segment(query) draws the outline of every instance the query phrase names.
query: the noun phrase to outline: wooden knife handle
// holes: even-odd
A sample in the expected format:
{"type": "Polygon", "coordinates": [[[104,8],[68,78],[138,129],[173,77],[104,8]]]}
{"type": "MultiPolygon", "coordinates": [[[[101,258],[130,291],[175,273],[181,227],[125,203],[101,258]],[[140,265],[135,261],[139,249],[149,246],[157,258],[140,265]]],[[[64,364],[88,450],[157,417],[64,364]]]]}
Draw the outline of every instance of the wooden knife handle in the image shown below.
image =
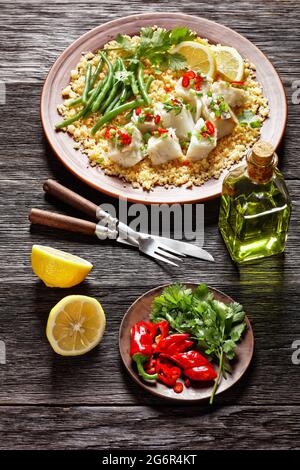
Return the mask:
{"type": "Polygon", "coordinates": [[[67,188],[56,181],[52,179],[49,179],[44,182],[43,188],[45,192],[50,194],[69,205],[79,210],[92,218],[96,219],[97,205],[86,199],[68,188],[67,188]]]}
{"type": "Polygon", "coordinates": [[[38,224],[65,230],[68,231],[89,235],[95,235],[96,225],[95,223],[84,220],[71,217],[34,208],[29,212],[29,219],[32,224],[38,224]]]}

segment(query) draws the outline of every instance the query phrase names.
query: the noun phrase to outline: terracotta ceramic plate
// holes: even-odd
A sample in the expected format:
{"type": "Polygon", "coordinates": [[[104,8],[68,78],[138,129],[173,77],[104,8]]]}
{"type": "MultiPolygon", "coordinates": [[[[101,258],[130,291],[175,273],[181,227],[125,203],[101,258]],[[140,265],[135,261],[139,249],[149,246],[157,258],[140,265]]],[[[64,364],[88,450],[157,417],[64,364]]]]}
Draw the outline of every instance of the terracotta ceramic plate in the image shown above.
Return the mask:
{"type": "Polygon", "coordinates": [[[245,38],[233,30],[203,18],[175,13],[150,13],[130,16],[115,20],[95,28],[82,36],[66,49],[57,60],[50,71],[44,85],[41,101],[41,117],[45,133],[50,144],[59,158],[69,170],[91,186],[112,196],[126,198],[131,201],[136,201],[144,203],[183,203],[207,200],[219,196],[224,172],[219,180],[211,179],[201,186],[190,189],[183,187],[166,188],[157,186],[152,192],[147,192],[141,189],[134,189],[129,183],[125,183],[119,178],[106,175],[98,168],[93,168],[89,166],[87,157],[74,149],[72,138],[65,133],[55,131],[54,126],[61,119],[57,111],[57,105],[62,103],[61,91],[69,82],[70,72],[80,60],[81,53],[96,50],[112,39],[119,33],[132,35],[139,32],[140,28],[151,25],[156,25],[170,29],[179,26],[186,26],[193,30],[213,43],[219,43],[237,48],[241,55],[257,66],[257,79],[263,86],[264,93],[269,102],[270,112],[270,118],[265,121],[262,130],[262,137],[277,147],[282,137],[286,125],[287,107],[285,93],[280,79],[272,65],[260,50],[245,38]]]}
{"type": "MultiPolygon", "coordinates": [[[[121,323],[119,335],[119,346],[120,352],[124,365],[131,376],[139,385],[152,394],[164,398],[177,401],[193,402],[206,400],[211,396],[212,385],[205,383],[200,384],[193,383],[190,388],[184,387],[183,393],[177,394],[171,389],[159,382],[143,381],[139,376],[129,354],[130,348],[130,332],[131,328],[137,321],[144,320],[148,321],[152,303],[155,297],[161,294],[162,290],[169,285],[163,285],[149,291],[137,299],[131,306],[126,313],[121,323]]],[[[254,348],[254,338],[252,328],[248,319],[246,316],[247,329],[236,349],[236,358],[232,365],[233,369],[232,373],[226,380],[222,378],[218,387],[217,394],[221,393],[233,386],[243,375],[251,362],[254,348]]],[[[209,288],[214,294],[214,298],[225,303],[225,304],[232,303],[234,299],[215,289],[209,288]]],[[[198,285],[194,283],[185,283],[186,286],[193,289],[198,285]]]]}

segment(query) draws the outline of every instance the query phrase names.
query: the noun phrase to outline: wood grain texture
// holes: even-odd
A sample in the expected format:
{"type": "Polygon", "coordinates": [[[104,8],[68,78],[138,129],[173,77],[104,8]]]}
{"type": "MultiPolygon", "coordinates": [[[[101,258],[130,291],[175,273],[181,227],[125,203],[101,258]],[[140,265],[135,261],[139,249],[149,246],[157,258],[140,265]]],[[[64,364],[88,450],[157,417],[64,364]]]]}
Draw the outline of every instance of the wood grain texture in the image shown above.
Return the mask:
{"type": "Polygon", "coordinates": [[[300,173],[298,159],[300,144],[300,122],[299,105],[292,105],[293,81],[300,78],[299,36],[300,16],[299,2],[295,0],[188,2],[147,1],[135,0],[130,2],[59,0],[42,6],[38,0],[8,2],[0,0],[0,80],[6,84],[6,105],[0,105],[0,260],[0,340],[5,341],[7,365],[0,364],[0,448],[137,448],[155,448],[159,449],[234,448],[299,448],[300,389],[299,380],[300,365],[293,365],[291,360],[293,340],[300,339],[299,315],[300,275],[299,211],[300,173]],[[78,36],[101,23],[128,14],[158,10],[196,14],[222,23],[242,33],[268,55],[280,74],[286,89],[289,103],[289,120],[285,139],[280,150],[281,169],[287,179],[294,207],[287,249],[284,256],[239,268],[232,264],[217,229],[218,200],[205,204],[205,246],[216,258],[215,264],[188,259],[183,262],[180,270],[159,265],[130,248],[52,229],[28,226],[28,213],[31,206],[79,217],[83,215],[42,193],[42,182],[52,176],[96,203],[107,202],[117,205],[115,201],[92,190],[69,174],[56,159],[44,139],[39,118],[39,98],[43,81],[49,68],[60,53],[78,36]],[[215,408],[167,406],[164,401],[147,395],[126,374],[119,358],[118,345],[118,330],[122,316],[131,303],[145,291],[158,285],[176,280],[196,282],[203,281],[225,292],[243,304],[252,323],[256,340],[254,358],[248,373],[232,390],[217,399],[215,408]],[[85,357],[71,359],[58,357],[51,351],[45,336],[45,325],[50,308],[64,296],[73,293],[91,295],[100,300],[107,314],[107,330],[101,345],[85,357]],[[84,257],[96,266],[84,283],[70,290],[48,289],[32,274],[30,266],[30,251],[33,243],[48,244],[84,257]],[[153,435],[153,428],[160,430],[159,435],[153,435]],[[182,430],[178,434],[178,421],[182,430]]]}
{"type": "Polygon", "coordinates": [[[173,408],[152,406],[146,407],[116,407],[112,406],[102,407],[25,407],[17,406],[13,407],[1,407],[0,412],[1,447],[10,446],[13,441],[16,449],[83,449],[129,449],[136,450],[136,448],[169,450],[238,449],[249,449],[250,442],[255,442],[255,449],[269,449],[271,445],[279,449],[300,449],[297,437],[299,430],[300,408],[293,406],[267,407],[251,406],[236,406],[219,408],[212,410],[202,406],[192,407],[178,406],[173,408]]]}

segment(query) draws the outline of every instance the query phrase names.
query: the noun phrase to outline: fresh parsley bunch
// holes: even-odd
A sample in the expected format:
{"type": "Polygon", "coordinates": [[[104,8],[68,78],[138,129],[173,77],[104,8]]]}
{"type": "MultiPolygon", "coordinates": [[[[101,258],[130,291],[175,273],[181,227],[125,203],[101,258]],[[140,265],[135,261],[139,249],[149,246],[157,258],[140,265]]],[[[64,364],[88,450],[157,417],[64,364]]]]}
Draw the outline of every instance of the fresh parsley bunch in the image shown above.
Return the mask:
{"type": "Polygon", "coordinates": [[[183,55],[176,53],[171,53],[170,49],[175,46],[184,41],[190,41],[195,39],[196,35],[192,31],[185,27],[178,27],[171,30],[168,30],[161,28],[146,27],[141,29],[140,37],[140,41],[137,46],[133,46],[131,41],[123,35],[119,34],[117,35],[116,40],[120,47],[122,49],[126,52],[126,56],[132,60],[138,62],[141,58],[148,59],[154,67],[165,69],[169,68],[173,70],[182,70],[186,65],[186,61],[183,55]]]}
{"type": "Polygon", "coordinates": [[[235,302],[230,304],[226,304],[214,299],[214,295],[208,288],[206,284],[201,284],[193,291],[178,283],[168,287],[163,290],[162,294],[154,299],[150,316],[151,321],[156,323],[162,320],[167,320],[173,330],[182,333],[189,333],[197,342],[199,349],[203,350],[207,356],[213,360],[217,360],[219,365],[218,375],[215,381],[210,400],[212,402],[222,374],[226,379],[226,372],[230,372],[231,368],[229,363],[235,356],[235,350],[237,342],[239,341],[246,327],[245,314],[241,305],[235,302]]]}

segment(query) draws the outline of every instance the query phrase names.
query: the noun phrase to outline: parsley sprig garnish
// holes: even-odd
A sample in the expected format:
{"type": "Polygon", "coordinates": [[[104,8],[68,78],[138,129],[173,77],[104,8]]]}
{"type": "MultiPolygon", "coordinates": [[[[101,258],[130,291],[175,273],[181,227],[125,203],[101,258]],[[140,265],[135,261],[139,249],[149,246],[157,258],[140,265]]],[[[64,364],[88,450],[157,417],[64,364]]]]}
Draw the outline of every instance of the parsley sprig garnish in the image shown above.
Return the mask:
{"type": "Polygon", "coordinates": [[[175,113],[175,115],[177,115],[181,113],[183,107],[183,103],[182,103],[178,100],[170,100],[163,103],[164,109],[168,112],[174,111],[175,113]]]}
{"type": "Polygon", "coordinates": [[[132,62],[137,62],[141,59],[148,59],[154,67],[165,69],[169,68],[173,70],[182,70],[186,65],[186,60],[182,54],[170,52],[171,48],[184,41],[189,41],[194,40],[196,35],[192,31],[185,27],[178,27],[171,30],[167,30],[162,28],[144,27],[146,28],[141,28],[140,41],[136,46],[133,46],[131,41],[124,35],[118,34],[115,41],[119,44],[120,48],[124,50],[126,57],[131,59],[132,62]]]}
{"type": "Polygon", "coordinates": [[[212,360],[217,360],[219,368],[217,377],[214,384],[210,399],[210,403],[212,403],[219,383],[222,376],[226,378],[227,372],[231,372],[230,362],[235,356],[235,350],[237,342],[239,341],[246,327],[245,318],[245,314],[241,305],[235,302],[230,304],[226,304],[214,299],[214,295],[205,284],[201,284],[193,291],[180,284],[174,284],[164,289],[161,295],[154,299],[150,316],[151,321],[156,323],[162,320],[166,320],[170,323],[171,329],[181,333],[189,333],[197,342],[197,346],[212,360]]]}

